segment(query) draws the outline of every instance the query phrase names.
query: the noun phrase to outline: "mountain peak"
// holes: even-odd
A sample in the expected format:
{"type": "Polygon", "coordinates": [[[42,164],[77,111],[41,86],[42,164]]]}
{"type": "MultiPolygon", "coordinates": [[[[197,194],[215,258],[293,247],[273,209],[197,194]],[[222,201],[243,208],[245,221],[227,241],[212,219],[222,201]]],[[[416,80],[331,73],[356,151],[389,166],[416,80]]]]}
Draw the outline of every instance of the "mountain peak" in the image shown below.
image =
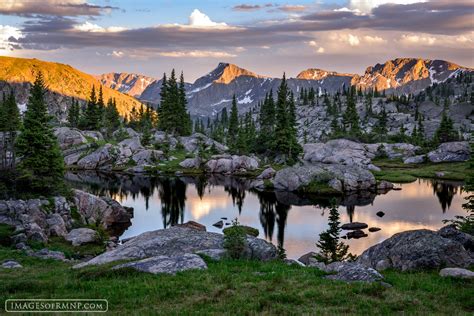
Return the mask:
{"type": "Polygon", "coordinates": [[[298,79],[309,80],[321,80],[329,76],[342,76],[353,77],[354,75],[352,74],[340,73],[332,71],[329,71],[317,68],[309,68],[299,73],[296,78],[298,79]]]}
{"type": "Polygon", "coordinates": [[[263,78],[265,77],[256,74],[248,70],[241,68],[234,64],[220,62],[218,66],[213,72],[217,72],[217,78],[213,82],[219,83],[228,84],[237,78],[241,76],[245,76],[259,78],[263,78]]]}

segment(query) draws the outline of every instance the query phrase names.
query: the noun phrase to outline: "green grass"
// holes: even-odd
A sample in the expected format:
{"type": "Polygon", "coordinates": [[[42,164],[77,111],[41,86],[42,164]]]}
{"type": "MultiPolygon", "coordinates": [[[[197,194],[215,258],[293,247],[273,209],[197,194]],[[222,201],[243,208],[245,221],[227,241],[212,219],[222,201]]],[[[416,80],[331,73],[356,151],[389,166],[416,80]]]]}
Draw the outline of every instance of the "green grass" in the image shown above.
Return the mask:
{"type": "Polygon", "coordinates": [[[182,272],[175,276],[146,274],[127,269],[111,271],[108,267],[94,267],[83,270],[72,270],[69,263],[27,257],[16,251],[0,248],[0,262],[6,259],[15,259],[23,265],[24,269],[12,270],[0,270],[0,302],[12,298],[100,298],[108,300],[110,313],[144,315],[153,314],[173,315],[200,314],[224,314],[247,315],[260,313],[268,315],[281,314],[297,315],[304,314],[313,315],[358,314],[362,315],[403,313],[408,314],[466,315],[474,313],[474,282],[439,277],[436,272],[401,273],[393,271],[384,273],[387,282],[394,286],[388,289],[377,283],[370,284],[358,283],[349,284],[323,279],[324,273],[314,268],[305,268],[297,266],[288,266],[280,262],[230,261],[214,262],[208,261],[209,270],[182,272]]]}
{"type": "Polygon", "coordinates": [[[386,180],[386,181],[402,183],[415,181],[418,178],[431,178],[449,180],[464,181],[468,173],[468,162],[442,163],[405,164],[401,161],[393,160],[387,160],[376,160],[372,162],[383,170],[379,171],[372,171],[377,180],[386,180]],[[436,172],[444,172],[444,177],[437,177],[436,172]]]}
{"type": "Polygon", "coordinates": [[[105,244],[101,239],[96,243],[87,244],[79,246],[71,246],[73,245],[60,237],[50,237],[48,243],[46,244],[38,242],[29,242],[30,247],[35,250],[39,250],[45,248],[55,251],[59,251],[63,252],[68,259],[79,259],[84,257],[97,256],[105,251],[105,244]]]}
{"type": "Polygon", "coordinates": [[[201,169],[186,169],[182,168],[179,164],[184,160],[188,158],[192,158],[195,156],[191,156],[184,150],[177,150],[169,152],[169,157],[173,156],[178,159],[170,160],[165,162],[161,162],[150,168],[147,168],[147,171],[151,173],[172,174],[174,175],[177,171],[183,172],[185,174],[202,174],[205,172],[201,169]]]}
{"type": "Polygon", "coordinates": [[[300,188],[299,187],[299,192],[304,193],[322,195],[341,195],[341,192],[336,190],[329,186],[326,182],[322,182],[317,180],[313,180],[307,185],[300,188]]]}

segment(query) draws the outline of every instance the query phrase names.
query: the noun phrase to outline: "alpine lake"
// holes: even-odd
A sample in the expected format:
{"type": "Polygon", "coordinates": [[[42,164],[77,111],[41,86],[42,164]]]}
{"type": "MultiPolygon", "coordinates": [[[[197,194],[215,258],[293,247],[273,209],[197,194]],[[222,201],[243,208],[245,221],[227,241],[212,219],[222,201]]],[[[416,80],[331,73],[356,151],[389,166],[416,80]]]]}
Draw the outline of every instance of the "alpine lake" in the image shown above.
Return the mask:
{"type": "MultiPolygon", "coordinates": [[[[205,225],[208,231],[221,233],[236,218],[240,224],[258,228],[260,238],[264,238],[284,250],[288,258],[296,258],[310,251],[317,251],[316,243],[321,232],[327,229],[331,198],[324,196],[308,196],[285,192],[261,191],[249,189],[249,179],[218,175],[189,177],[191,176],[162,177],[114,173],[110,174],[92,171],[70,172],[66,174],[67,182],[74,188],[81,189],[97,195],[104,195],[115,199],[123,205],[134,208],[134,216],[130,225],[119,239],[124,239],[136,236],[145,232],[169,227],[192,220],[205,225]],[[220,221],[224,225],[220,228],[212,225],[220,221]]],[[[348,244],[350,252],[358,255],[371,246],[384,240],[399,232],[417,229],[428,229],[435,230],[443,226],[443,220],[466,214],[462,207],[467,193],[462,190],[462,182],[418,179],[411,183],[395,184],[397,189],[382,193],[366,192],[335,198],[339,210],[341,223],[361,222],[381,230],[374,232],[364,231],[367,236],[359,238],[345,238],[344,242],[348,244]]],[[[343,237],[350,231],[343,231],[343,237]]]]}

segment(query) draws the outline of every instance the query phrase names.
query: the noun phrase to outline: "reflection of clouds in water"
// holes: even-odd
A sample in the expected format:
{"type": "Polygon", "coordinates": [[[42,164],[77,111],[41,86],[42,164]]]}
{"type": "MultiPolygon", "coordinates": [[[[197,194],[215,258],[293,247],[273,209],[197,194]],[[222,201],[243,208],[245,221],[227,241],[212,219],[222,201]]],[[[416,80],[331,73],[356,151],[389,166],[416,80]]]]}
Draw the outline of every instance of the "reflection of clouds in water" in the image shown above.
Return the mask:
{"type": "MultiPolygon", "coordinates": [[[[260,201],[257,193],[245,191],[245,202],[239,216],[238,204],[242,192],[217,185],[205,188],[205,193],[201,200],[194,184],[187,184],[184,211],[184,221],[194,220],[206,225],[208,231],[221,232],[221,230],[211,226],[222,217],[227,217],[229,222],[237,216],[242,223],[259,229],[261,238],[265,238],[264,224],[267,230],[268,237],[274,244],[278,243],[278,236],[282,237],[284,232],[284,244],[288,257],[295,258],[309,251],[317,251],[316,244],[321,232],[327,228],[327,219],[329,211],[313,205],[293,206],[287,213],[286,222],[277,222],[276,201],[271,195],[266,197],[271,214],[262,215],[260,201]]],[[[440,183],[435,187],[430,180],[419,180],[412,183],[396,185],[403,189],[399,191],[391,191],[386,194],[377,196],[371,205],[356,206],[353,216],[353,221],[365,222],[370,226],[379,227],[383,230],[373,233],[368,233],[368,237],[359,239],[346,240],[352,253],[359,254],[369,247],[401,231],[425,228],[435,230],[443,225],[442,220],[465,214],[461,206],[467,193],[450,188],[442,187],[440,183]],[[442,208],[443,203],[450,206],[444,215],[442,208]],[[379,211],[385,212],[385,216],[381,218],[375,215],[379,211]]],[[[148,207],[142,191],[135,191],[135,194],[111,192],[109,194],[126,206],[134,207],[135,211],[131,226],[121,238],[128,238],[147,231],[163,228],[162,206],[158,192],[154,190],[148,198],[148,207]]],[[[342,224],[350,221],[347,206],[339,206],[342,224]]],[[[167,202],[175,203],[171,200],[167,202]]]]}

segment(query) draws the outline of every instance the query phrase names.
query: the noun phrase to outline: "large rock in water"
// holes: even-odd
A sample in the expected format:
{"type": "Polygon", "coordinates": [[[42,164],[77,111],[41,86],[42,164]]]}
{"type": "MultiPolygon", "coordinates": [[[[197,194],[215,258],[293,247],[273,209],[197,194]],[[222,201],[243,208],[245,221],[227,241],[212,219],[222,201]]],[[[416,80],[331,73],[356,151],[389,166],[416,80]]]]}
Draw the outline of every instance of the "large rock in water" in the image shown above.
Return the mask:
{"type": "Polygon", "coordinates": [[[114,235],[120,235],[127,227],[131,225],[131,219],[133,215],[130,210],[123,207],[116,201],[107,197],[99,197],[80,190],[74,190],[74,194],[75,204],[82,221],[86,224],[93,224],[100,225],[114,235]]]}
{"type": "Polygon", "coordinates": [[[446,143],[443,143],[435,150],[428,153],[427,156],[430,161],[435,163],[446,162],[454,162],[465,161],[469,160],[470,156],[470,147],[468,142],[450,142],[446,143]]]}
{"type": "Polygon", "coordinates": [[[206,171],[210,173],[234,173],[250,171],[256,170],[259,166],[259,162],[255,158],[243,155],[241,156],[233,155],[235,156],[213,156],[205,165],[206,171]]]}
{"type": "MultiPolygon", "coordinates": [[[[187,253],[195,253],[203,250],[214,249],[223,249],[224,237],[222,234],[202,231],[183,227],[170,227],[172,228],[158,230],[144,233],[119,246],[113,250],[104,253],[86,262],[76,265],[75,268],[79,268],[92,265],[99,265],[121,260],[140,259],[162,256],[174,257],[183,255],[187,253]]],[[[249,258],[261,260],[268,260],[276,258],[277,252],[275,246],[262,239],[247,236],[248,247],[245,252],[249,258]]]]}
{"type": "Polygon", "coordinates": [[[371,247],[362,253],[359,257],[357,261],[362,264],[380,270],[392,268],[404,271],[428,268],[436,268],[444,266],[451,267],[467,267],[474,262],[472,254],[464,248],[462,244],[452,239],[443,237],[437,232],[423,229],[403,232],[396,234],[381,243],[371,247]]]}
{"type": "Polygon", "coordinates": [[[275,189],[287,191],[297,191],[308,185],[313,181],[326,184],[336,190],[346,192],[371,189],[376,187],[376,180],[372,173],[366,169],[356,166],[352,166],[337,164],[327,164],[319,163],[314,165],[309,166],[291,167],[283,169],[277,172],[273,181],[275,189]]]}

